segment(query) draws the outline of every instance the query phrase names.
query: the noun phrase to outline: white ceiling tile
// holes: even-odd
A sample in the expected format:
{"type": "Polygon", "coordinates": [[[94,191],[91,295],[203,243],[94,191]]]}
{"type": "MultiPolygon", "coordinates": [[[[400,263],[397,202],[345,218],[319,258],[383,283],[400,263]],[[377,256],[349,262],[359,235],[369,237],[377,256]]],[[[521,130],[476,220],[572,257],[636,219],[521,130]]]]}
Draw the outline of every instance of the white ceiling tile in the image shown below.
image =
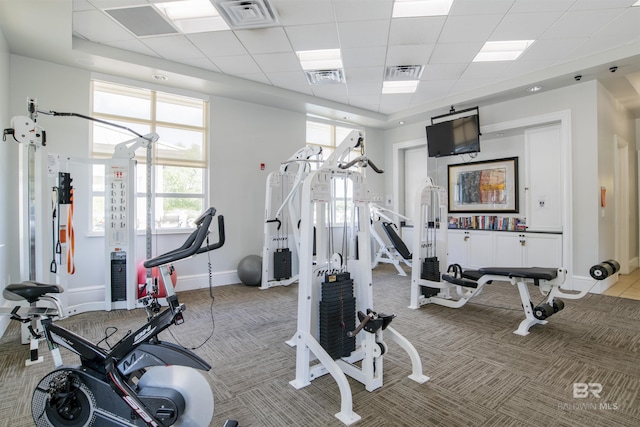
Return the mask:
{"type": "Polygon", "coordinates": [[[619,15],[600,30],[597,34],[599,36],[605,36],[618,37],[622,39],[626,39],[628,41],[638,40],[640,36],[640,7],[634,7],[629,9],[623,14],[619,15]]]}
{"type": "Polygon", "coordinates": [[[195,58],[203,56],[203,53],[192,44],[189,39],[182,35],[176,35],[174,36],[148,37],[141,40],[144,44],[164,58],[180,59],[187,58],[195,58]]]}
{"type": "Polygon", "coordinates": [[[516,62],[524,61],[547,60],[556,60],[565,58],[580,45],[588,40],[588,38],[569,38],[567,39],[552,39],[544,40],[544,39],[535,41],[530,47],[526,49],[516,62]]]}
{"type": "Polygon", "coordinates": [[[333,6],[331,1],[287,0],[270,0],[278,15],[280,24],[284,26],[295,25],[302,25],[322,23],[334,22],[334,13],[333,6]]]}
{"type": "Polygon", "coordinates": [[[224,56],[239,56],[248,54],[245,48],[232,31],[217,31],[215,32],[199,33],[186,35],[194,45],[208,57],[213,58],[224,56]]]}
{"type": "Polygon", "coordinates": [[[431,44],[437,41],[444,24],[446,17],[420,17],[416,18],[404,18],[392,19],[390,24],[389,45],[418,44],[431,44]]]}
{"type": "Polygon", "coordinates": [[[414,95],[412,102],[428,102],[434,99],[444,98],[450,91],[452,87],[456,84],[457,80],[451,79],[453,80],[427,81],[421,81],[414,95]]]}
{"type": "Polygon", "coordinates": [[[520,59],[512,64],[502,73],[501,78],[508,79],[533,73],[550,67],[557,64],[557,59],[550,59],[528,60],[520,59]]]}
{"type": "Polygon", "coordinates": [[[121,41],[134,39],[133,35],[103,12],[96,10],[91,11],[73,12],[73,29],[87,39],[94,42],[100,43],[116,41],[121,41]]]}
{"type": "Polygon", "coordinates": [[[381,78],[379,82],[370,81],[372,82],[359,82],[349,83],[347,79],[348,88],[348,92],[350,96],[380,96],[382,89],[382,80],[381,78]]]}
{"type": "Polygon", "coordinates": [[[621,47],[628,43],[627,40],[622,40],[618,37],[606,36],[596,36],[590,37],[587,43],[583,43],[568,55],[567,60],[580,58],[609,50],[614,46],[621,47]]]}
{"type": "Polygon", "coordinates": [[[499,14],[506,13],[513,4],[515,0],[455,0],[452,5],[449,15],[451,16],[460,15],[472,15],[499,14]]]}
{"type": "Polygon", "coordinates": [[[223,73],[234,75],[237,74],[244,74],[261,73],[262,71],[250,55],[242,55],[240,56],[236,56],[216,57],[213,61],[216,66],[218,66],[223,73]]]}
{"type": "Polygon", "coordinates": [[[234,32],[237,37],[245,47],[249,53],[254,54],[281,52],[288,52],[292,49],[286,34],[282,27],[276,27],[272,28],[267,28],[247,30],[238,30],[234,32]]]}
{"type": "Polygon", "coordinates": [[[275,86],[302,93],[312,95],[312,93],[307,80],[303,72],[299,71],[300,72],[288,72],[266,73],[267,77],[275,86]]]}
{"type": "Polygon", "coordinates": [[[494,80],[506,70],[512,63],[509,61],[501,61],[497,62],[479,62],[470,64],[460,78],[460,80],[480,80],[484,79],[489,80],[494,80]]]}
{"type": "Polygon", "coordinates": [[[605,0],[607,1],[599,0],[576,0],[574,4],[571,6],[570,10],[583,10],[598,9],[621,8],[625,8],[630,7],[638,0],[605,0]]]}
{"type": "Polygon", "coordinates": [[[463,79],[459,80],[454,84],[449,93],[452,94],[461,93],[479,89],[489,85],[494,82],[492,81],[495,79],[489,78],[485,79],[463,79]]]}
{"type": "Polygon", "coordinates": [[[466,69],[469,63],[442,64],[430,64],[426,65],[421,77],[421,81],[445,80],[450,79],[458,79],[466,69]]]}
{"type": "Polygon", "coordinates": [[[294,50],[298,51],[324,49],[333,49],[340,48],[340,43],[337,30],[335,23],[330,23],[326,24],[313,24],[305,26],[291,26],[285,27],[285,31],[294,50]]]}
{"type": "Polygon", "coordinates": [[[375,21],[366,21],[343,23],[338,23],[338,30],[341,44],[341,48],[367,47],[374,46],[385,46],[387,42],[389,30],[389,20],[377,20],[375,21]]]}
{"type": "Polygon", "coordinates": [[[560,11],[562,12],[568,10],[575,2],[575,0],[516,0],[509,12],[512,13],[546,12],[549,11],[560,11]]]}
{"type": "Polygon", "coordinates": [[[485,42],[479,42],[475,43],[443,43],[436,45],[429,60],[429,64],[463,63],[468,63],[472,61],[482,47],[485,42]]]}
{"type": "Polygon", "coordinates": [[[387,0],[339,0],[333,2],[337,22],[361,21],[370,20],[387,19],[391,16],[394,0],[387,0]]]}
{"type": "Polygon", "coordinates": [[[383,66],[386,56],[387,49],[385,46],[378,47],[346,48],[341,50],[343,64],[345,68],[367,67],[378,66],[383,66]]]}
{"type": "Polygon", "coordinates": [[[567,12],[547,31],[542,36],[542,38],[557,38],[584,37],[588,36],[604,27],[619,14],[618,10],[604,9],[606,10],[594,10],[567,12]]]}
{"type": "Polygon", "coordinates": [[[447,19],[438,42],[442,43],[483,42],[486,41],[502,18],[503,15],[483,15],[481,20],[474,16],[451,16],[447,19]]]}
{"type": "Polygon", "coordinates": [[[370,83],[379,84],[381,87],[384,76],[384,67],[380,66],[381,67],[365,67],[349,68],[345,71],[347,83],[351,84],[364,83],[370,83]]]}
{"type": "Polygon", "coordinates": [[[427,63],[435,45],[430,44],[428,45],[411,45],[389,46],[387,54],[386,66],[399,65],[423,65],[427,63]]]}
{"type": "Polygon", "coordinates": [[[560,18],[561,12],[543,12],[541,13],[513,14],[507,14],[497,26],[489,38],[490,41],[519,40],[536,40],[560,18]]]}
{"type": "Polygon", "coordinates": [[[109,9],[129,7],[142,6],[148,6],[149,3],[145,0],[88,0],[92,5],[98,9],[109,9]]]}
{"type": "Polygon", "coordinates": [[[277,53],[267,54],[253,55],[254,59],[263,72],[267,73],[276,72],[298,71],[302,71],[302,68],[296,54],[292,52],[288,52],[286,53],[277,53]]]}

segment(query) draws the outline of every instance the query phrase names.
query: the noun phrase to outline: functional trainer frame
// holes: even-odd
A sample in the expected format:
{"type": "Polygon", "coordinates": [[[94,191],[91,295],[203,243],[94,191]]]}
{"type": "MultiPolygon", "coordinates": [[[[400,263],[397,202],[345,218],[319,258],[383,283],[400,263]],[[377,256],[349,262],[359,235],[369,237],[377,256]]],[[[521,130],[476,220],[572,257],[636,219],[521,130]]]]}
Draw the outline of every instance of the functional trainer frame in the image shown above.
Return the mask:
{"type": "Polygon", "coordinates": [[[357,164],[363,167],[370,166],[374,171],[381,172],[364,154],[351,161],[345,160],[353,148],[363,148],[363,139],[359,131],[352,131],[320,168],[307,176],[302,185],[300,259],[300,270],[298,290],[298,314],[297,331],[291,341],[296,347],[296,377],[290,384],[299,389],[308,386],[314,379],[330,373],[338,385],[341,397],[341,409],[335,416],[348,426],[361,418],[353,410],[351,387],[346,375],[365,385],[366,390],[374,391],[383,385],[383,355],[387,350],[382,331],[408,353],[412,365],[411,380],[422,383],[430,379],[422,374],[422,365],[418,352],[410,342],[388,325],[395,315],[378,315],[373,309],[370,234],[369,192],[364,175],[350,167],[357,164]],[[355,350],[347,356],[334,358],[321,344],[320,296],[323,278],[340,277],[347,272],[351,274],[356,309],[359,313],[360,325],[352,331],[344,331],[343,336],[355,338],[355,350]],[[345,202],[345,221],[343,231],[342,253],[333,252],[332,246],[335,235],[332,225],[332,208],[336,200],[334,185],[337,179],[344,180],[344,185],[352,185],[352,200],[345,202]],[[316,231],[316,256],[313,264],[314,226],[316,231]]]}

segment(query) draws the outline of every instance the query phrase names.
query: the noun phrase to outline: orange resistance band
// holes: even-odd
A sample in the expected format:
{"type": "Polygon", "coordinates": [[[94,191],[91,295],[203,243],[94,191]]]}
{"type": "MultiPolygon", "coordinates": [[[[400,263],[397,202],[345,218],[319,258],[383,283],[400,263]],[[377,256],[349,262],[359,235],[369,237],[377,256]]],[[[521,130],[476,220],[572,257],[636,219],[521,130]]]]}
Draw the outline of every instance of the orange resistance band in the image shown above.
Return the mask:
{"type": "Polygon", "coordinates": [[[75,244],[75,234],[73,226],[74,199],[73,194],[73,188],[70,191],[71,196],[70,199],[71,202],[69,206],[67,218],[67,241],[69,245],[67,252],[67,273],[73,275],[75,272],[75,264],[74,260],[75,244]]]}

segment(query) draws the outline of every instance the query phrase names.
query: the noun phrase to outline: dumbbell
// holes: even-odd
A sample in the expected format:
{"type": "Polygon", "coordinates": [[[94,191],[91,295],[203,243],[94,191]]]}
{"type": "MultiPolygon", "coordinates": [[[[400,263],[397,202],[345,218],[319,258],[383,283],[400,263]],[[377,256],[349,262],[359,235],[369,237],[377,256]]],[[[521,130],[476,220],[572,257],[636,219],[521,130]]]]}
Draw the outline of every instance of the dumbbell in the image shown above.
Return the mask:
{"type": "Polygon", "coordinates": [[[611,260],[604,261],[596,265],[592,266],[590,270],[590,274],[594,279],[599,280],[603,280],[619,271],[620,269],[620,264],[616,260],[610,259],[611,260]]]}

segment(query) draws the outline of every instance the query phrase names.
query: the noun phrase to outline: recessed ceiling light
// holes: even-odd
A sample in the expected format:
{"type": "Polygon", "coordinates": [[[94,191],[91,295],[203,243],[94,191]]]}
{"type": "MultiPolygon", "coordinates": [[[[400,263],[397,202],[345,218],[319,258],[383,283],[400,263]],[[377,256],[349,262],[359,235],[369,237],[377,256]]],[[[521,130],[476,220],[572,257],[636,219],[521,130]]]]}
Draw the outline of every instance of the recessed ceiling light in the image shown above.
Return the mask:
{"type": "Polygon", "coordinates": [[[453,0],[396,0],[394,3],[392,17],[395,18],[415,17],[424,16],[439,16],[448,15],[450,9],[453,2],[453,0]]]}
{"type": "Polygon", "coordinates": [[[303,70],[339,69],[343,67],[341,57],[340,49],[325,49],[323,50],[318,50],[300,51],[296,52],[303,70]]]}
{"type": "Polygon", "coordinates": [[[637,2],[632,5],[633,6],[640,6],[640,0],[637,1],[637,2]]]}
{"type": "Polygon", "coordinates": [[[419,83],[419,80],[406,80],[404,81],[384,81],[383,84],[382,93],[385,94],[414,93],[415,92],[419,83]]]}
{"type": "Polygon", "coordinates": [[[151,76],[156,80],[160,81],[164,81],[168,80],[168,76],[167,76],[163,74],[155,74],[151,76]]]}
{"type": "Polygon", "coordinates": [[[185,1],[162,2],[154,4],[158,9],[162,13],[183,33],[191,33],[228,30],[230,29],[215,7],[207,0],[183,0],[185,1]]]}
{"type": "Polygon", "coordinates": [[[403,120],[399,121],[398,122],[399,125],[404,125],[405,123],[405,121],[401,121],[403,120]]]}
{"type": "Polygon", "coordinates": [[[527,92],[531,92],[531,93],[540,91],[542,88],[542,86],[536,85],[534,86],[529,87],[525,90],[527,90],[527,92]]]}
{"type": "Polygon", "coordinates": [[[474,62],[505,61],[515,60],[530,46],[534,43],[534,40],[517,40],[513,41],[496,41],[486,42],[480,51],[476,56],[473,61],[474,62]]]}

